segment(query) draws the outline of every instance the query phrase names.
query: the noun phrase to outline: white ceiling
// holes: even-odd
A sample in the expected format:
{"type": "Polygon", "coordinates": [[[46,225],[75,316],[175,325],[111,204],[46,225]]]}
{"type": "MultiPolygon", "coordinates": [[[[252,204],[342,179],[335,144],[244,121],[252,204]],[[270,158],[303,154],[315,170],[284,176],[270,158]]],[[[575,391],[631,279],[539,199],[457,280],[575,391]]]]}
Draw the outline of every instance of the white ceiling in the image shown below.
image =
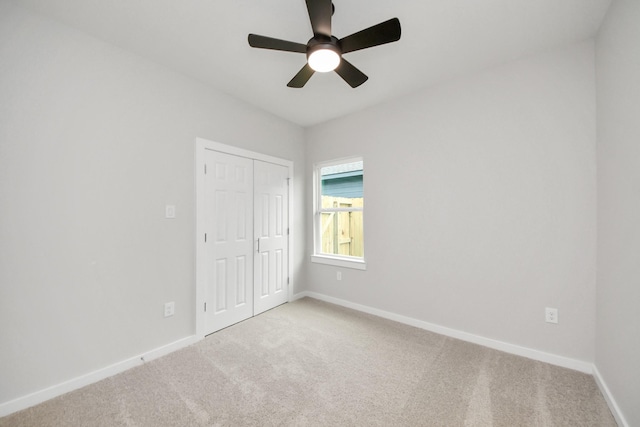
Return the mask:
{"type": "Polygon", "coordinates": [[[402,28],[402,39],[398,42],[348,54],[344,57],[370,77],[360,88],[352,89],[335,73],[316,73],[303,89],[292,89],[285,86],[305,63],[305,54],[249,48],[246,35],[253,33],[302,43],[306,43],[312,34],[304,0],[13,0],[29,9],[42,13],[108,42],[197,79],[231,95],[298,124],[308,126],[344,115],[462,74],[470,73],[546,49],[576,42],[594,36],[612,0],[334,0],[333,34],[340,38],[393,17],[399,17],[402,28]]]}

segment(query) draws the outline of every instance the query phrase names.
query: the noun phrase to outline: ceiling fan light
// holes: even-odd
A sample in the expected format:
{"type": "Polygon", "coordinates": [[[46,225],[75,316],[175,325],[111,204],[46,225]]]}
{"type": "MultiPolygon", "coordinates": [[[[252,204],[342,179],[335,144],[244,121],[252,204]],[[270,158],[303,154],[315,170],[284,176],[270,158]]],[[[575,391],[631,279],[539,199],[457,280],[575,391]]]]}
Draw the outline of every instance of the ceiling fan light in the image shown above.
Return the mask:
{"type": "Polygon", "coordinates": [[[314,71],[319,72],[328,72],[332,71],[336,69],[340,63],[341,59],[339,54],[335,50],[324,48],[313,51],[308,58],[308,64],[314,71]]]}

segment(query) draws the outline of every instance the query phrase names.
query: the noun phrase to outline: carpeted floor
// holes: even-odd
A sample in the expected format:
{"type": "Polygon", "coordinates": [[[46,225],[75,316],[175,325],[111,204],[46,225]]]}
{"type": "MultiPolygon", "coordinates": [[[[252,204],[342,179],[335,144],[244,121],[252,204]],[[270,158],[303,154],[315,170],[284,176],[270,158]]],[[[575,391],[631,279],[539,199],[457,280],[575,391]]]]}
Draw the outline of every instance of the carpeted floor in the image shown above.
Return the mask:
{"type": "Polygon", "coordinates": [[[361,426],[616,426],[615,422],[592,376],[511,355],[333,305],[307,298],[280,307],[214,334],[192,346],[105,380],[1,419],[0,426],[266,426],[272,425],[361,426]]]}

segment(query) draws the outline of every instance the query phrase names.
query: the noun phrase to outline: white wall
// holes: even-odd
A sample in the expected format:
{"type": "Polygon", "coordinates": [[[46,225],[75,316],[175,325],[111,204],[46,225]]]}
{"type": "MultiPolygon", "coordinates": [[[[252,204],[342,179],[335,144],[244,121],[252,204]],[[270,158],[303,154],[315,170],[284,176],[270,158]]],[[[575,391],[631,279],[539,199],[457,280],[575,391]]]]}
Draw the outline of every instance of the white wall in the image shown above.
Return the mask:
{"type": "Polygon", "coordinates": [[[489,338],[587,362],[593,362],[595,323],[596,193],[594,46],[589,42],[505,65],[477,75],[407,96],[366,111],[311,128],[307,134],[307,168],[315,162],[355,155],[364,156],[366,271],[342,269],[342,281],[336,281],[336,267],[314,264],[309,267],[309,291],[489,338]],[[554,325],[544,323],[544,307],[558,307],[560,324],[554,325]]]}
{"type": "Polygon", "coordinates": [[[365,156],[367,272],[342,269],[343,281],[335,281],[335,267],[313,264],[304,269],[312,242],[305,240],[305,229],[312,229],[307,215],[294,218],[296,291],[309,290],[486,337],[586,361],[594,361],[631,425],[640,424],[637,402],[640,397],[640,360],[638,300],[638,200],[640,80],[639,30],[640,4],[631,0],[615,2],[598,39],[598,277],[596,329],[596,188],[594,47],[589,43],[543,54],[401,98],[372,109],[307,130],[307,161],[302,129],[142,59],[0,0],[0,404],[183,338],[194,332],[194,220],[193,143],[196,136],[295,161],[296,211],[310,214],[310,181],[306,176],[313,162],[355,155],[365,156]],[[544,306],[560,308],[560,325],[543,323],[544,306]],[[163,319],[162,303],[176,300],[176,316],[163,319]],[[164,204],[177,204],[178,219],[164,220],[164,204]]]}
{"type": "Polygon", "coordinates": [[[640,78],[640,2],[633,0],[614,1],[597,39],[598,160],[598,243],[596,365],[630,426],[640,425],[640,308],[640,78]]]}
{"type": "MultiPolygon", "coordinates": [[[[0,404],[164,345],[195,333],[194,222],[194,144],[196,136],[295,161],[296,171],[296,211],[304,210],[304,130],[124,51],[0,1],[0,404]],[[164,204],[177,205],[177,220],[164,220],[164,204]],[[175,300],[176,316],[163,319],[163,303],[175,300]]],[[[304,247],[304,220],[295,219],[296,248],[304,247]]],[[[296,276],[302,277],[303,256],[296,256],[296,276]]]]}

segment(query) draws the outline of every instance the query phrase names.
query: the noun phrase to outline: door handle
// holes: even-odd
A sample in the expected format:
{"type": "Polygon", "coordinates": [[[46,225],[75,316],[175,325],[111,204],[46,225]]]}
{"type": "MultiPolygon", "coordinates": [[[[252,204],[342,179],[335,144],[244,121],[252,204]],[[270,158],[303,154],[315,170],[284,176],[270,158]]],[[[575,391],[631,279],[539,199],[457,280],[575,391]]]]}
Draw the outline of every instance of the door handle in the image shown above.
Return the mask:
{"type": "Polygon", "coordinates": [[[258,238],[257,241],[257,253],[260,253],[260,238],[258,238]]]}

